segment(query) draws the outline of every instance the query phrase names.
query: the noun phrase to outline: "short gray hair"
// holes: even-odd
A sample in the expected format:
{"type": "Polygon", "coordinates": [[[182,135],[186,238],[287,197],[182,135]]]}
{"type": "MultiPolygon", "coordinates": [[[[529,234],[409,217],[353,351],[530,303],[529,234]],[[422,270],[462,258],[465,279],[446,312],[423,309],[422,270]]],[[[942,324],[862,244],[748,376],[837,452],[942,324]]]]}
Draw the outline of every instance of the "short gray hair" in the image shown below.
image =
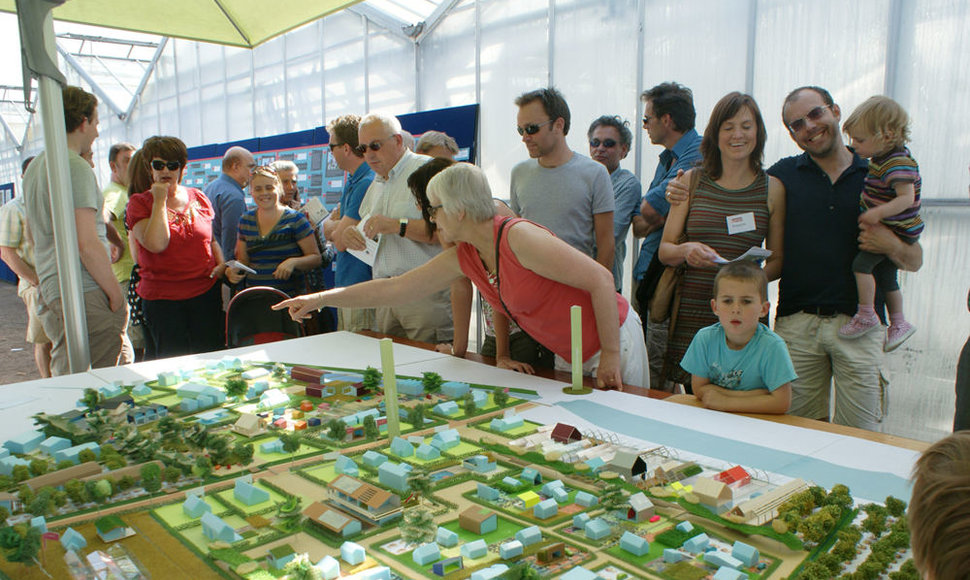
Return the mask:
{"type": "Polygon", "coordinates": [[[377,124],[381,126],[389,136],[392,135],[397,135],[402,133],[402,128],[400,122],[396,117],[389,115],[372,113],[367,115],[360,120],[359,127],[377,124]]]}
{"type": "Polygon", "coordinates": [[[428,185],[428,193],[438,198],[442,205],[443,210],[452,215],[463,210],[468,218],[477,223],[493,219],[495,211],[491,190],[484,172],[476,166],[466,163],[457,163],[445,169],[432,178],[428,185]]]}
{"type": "Polygon", "coordinates": [[[423,134],[418,141],[416,147],[416,153],[425,153],[435,147],[443,147],[456,156],[459,152],[459,148],[455,139],[444,133],[439,131],[429,130],[423,134]]]}
{"type": "Polygon", "coordinates": [[[290,171],[298,173],[299,169],[295,163],[289,160],[281,160],[283,159],[272,162],[270,165],[277,173],[284,172],[290,172],[290,171]]]}

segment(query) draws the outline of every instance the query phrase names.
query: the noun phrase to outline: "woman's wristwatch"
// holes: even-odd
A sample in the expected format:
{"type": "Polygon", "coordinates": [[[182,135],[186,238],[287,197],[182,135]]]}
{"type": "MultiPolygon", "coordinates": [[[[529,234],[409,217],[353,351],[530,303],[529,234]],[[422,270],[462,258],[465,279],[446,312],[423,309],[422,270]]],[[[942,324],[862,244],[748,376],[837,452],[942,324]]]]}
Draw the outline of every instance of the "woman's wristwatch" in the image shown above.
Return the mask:
{"type": "Polygon", "coordinates": [[[407,228],[408,220],[407,218],[400,218],[399,223],[400,221],[399,236],[403,238],[406,236],[406,232],[407,228]]]}

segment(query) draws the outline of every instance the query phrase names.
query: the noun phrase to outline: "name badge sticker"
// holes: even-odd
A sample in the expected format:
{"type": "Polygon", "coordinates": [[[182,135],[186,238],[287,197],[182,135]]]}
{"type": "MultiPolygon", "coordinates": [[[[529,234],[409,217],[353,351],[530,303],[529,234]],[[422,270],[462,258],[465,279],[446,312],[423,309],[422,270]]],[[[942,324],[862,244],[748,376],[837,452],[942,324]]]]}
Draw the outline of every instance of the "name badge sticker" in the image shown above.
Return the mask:
{"type": "Polygon", "coordinates": [[[741,233],[752,231],[756,229],[756,223],[753,211],[745,213],[732,215],[725,218],[728,232],[729,235],[735,235],[741,233]]]}

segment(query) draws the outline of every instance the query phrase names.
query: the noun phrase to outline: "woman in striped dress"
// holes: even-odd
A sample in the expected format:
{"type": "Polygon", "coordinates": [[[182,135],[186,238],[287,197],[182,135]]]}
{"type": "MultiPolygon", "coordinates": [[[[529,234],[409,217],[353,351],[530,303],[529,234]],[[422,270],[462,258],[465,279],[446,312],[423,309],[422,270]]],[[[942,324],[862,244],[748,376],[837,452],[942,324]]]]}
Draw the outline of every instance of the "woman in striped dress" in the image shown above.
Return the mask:
{"type": "Polygon", "coordinates": [[[247,274],[243,271],[230,268],[227,272],[228,279],[235,284],[245,280],[245,287],[260,286],[274,287],[294,297],[306,291],[304,272],[320,266],[321,256],[310,223],[303,214],[284,205],[282,201],[282,188],[276,172],[270,166],[256,168],[250,186],[252,197],[257,207],[244,213],[240,220],[236,250],[236,260],[255,270],[256,274],[247,274]]]}
{"type": "Polygon", "coordinates": [[[704,163],[681,178],[688,183],[697,183],[688,203],[672,206],[665,225],[658,258],[666,265],[675,266],[686,262],[687,267],[681,287],[681,299],[676,322],[668,344],[663,371],[668,380],[685,385],[687,392],[691,392],[689,374],[680,367],[680,361],[697,331],[718,321],[711,308],[713,281],[718,269],[717,258],[733,260],[753,246],[761,246],[763,241],[772,253],[765,266],[769,280],[778,279],[781,269],[784,214],[784,188],[780,181],[767,175],[762,168],[766,132],[760,111],[753,97],[735,91],[722,98],[713,110],[701,144],[704,163]],[[678,243],[686,231],[687,242],[678,243]]]}

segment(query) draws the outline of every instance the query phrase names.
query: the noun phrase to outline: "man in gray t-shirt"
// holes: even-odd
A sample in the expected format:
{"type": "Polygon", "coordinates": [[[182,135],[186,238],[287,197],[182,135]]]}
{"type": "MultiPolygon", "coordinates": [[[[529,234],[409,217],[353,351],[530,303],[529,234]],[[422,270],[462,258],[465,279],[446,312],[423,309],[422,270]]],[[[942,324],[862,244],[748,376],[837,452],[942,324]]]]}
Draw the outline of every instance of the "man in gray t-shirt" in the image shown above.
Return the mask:
{"type": "MultiPolygon", "coordinates": [[[[120,286],[111,268],[105,232],[105,223],[101,216],[103,198],[91,166],[80,155],[89,151],[98,134],[97,98],[77,87],[68,86],[63,89],[63,104],[67,134],[71,190],[80,262],[90,360],[93,368],[132,362],[131,348],[126,336],[127,308],[120,286]]],[[[23,178],[24,197],[27,216],[34,242],[34,252],[40,295],[37,313],[45,332],[52,341],[51,371],[54,376],[71,373],[65,342],[65,331],[56,256],[47,170],[47,155],[44,151],[31,163],[23,178]]],[[[72,369],[78,372],[86,369],[72,369]]]]}
{"type": "Polygon", "coordinates": [[[532,158],[516,165],[511,174],[511,208],[520,216],[545,226],[557,236],[597,261],[612,272],[614,260],[614,196],[609,174],[603,165],[570,150],[565,139],[569,129],[570,113],[562,94],[557,89],[547,88],[523,94],[514,101],[519,108],[517,118],[518,130],[532,158]]]}

